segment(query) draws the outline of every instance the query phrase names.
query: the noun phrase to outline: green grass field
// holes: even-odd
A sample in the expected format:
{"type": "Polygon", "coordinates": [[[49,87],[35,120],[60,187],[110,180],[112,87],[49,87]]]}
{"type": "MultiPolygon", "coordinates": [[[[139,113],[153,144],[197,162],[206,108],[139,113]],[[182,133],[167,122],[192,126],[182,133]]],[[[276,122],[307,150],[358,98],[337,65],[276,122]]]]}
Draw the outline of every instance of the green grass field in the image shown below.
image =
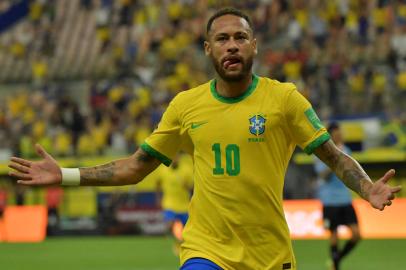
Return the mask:
{"type": "MultiPolygon", "coordinates": [[[[178,269],[178,259],[172,254],[171,249],[172,244],[171,239],[160,237],[71,237],[67,238],[51,238],[42,243],[32,244],[0,244],[0,269],[9,270],[23,270],[27,269],[50,270],[79,270],[83,269],[90,270],[124,270],[128,269],[135,270],[169,270],[178,269]]],[[[406,269],[406,239],[401,240],[364,240],[348,258],[343,262],[342,270],[367,270],[406,269]]],[[[326,263],[328,254],[326,241],[307,241],[294,241],[294,246],[298,263],[298,270],[323,270],[328,269],[326,263]]]]}

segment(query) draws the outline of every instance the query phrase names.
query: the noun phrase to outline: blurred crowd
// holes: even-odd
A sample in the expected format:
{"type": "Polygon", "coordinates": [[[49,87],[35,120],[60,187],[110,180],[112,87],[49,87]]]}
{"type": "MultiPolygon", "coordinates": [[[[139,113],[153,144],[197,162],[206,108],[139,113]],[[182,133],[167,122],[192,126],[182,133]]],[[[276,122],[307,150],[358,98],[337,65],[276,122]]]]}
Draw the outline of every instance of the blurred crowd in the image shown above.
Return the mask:
{"type": "MultiPolygon", "coordinates": [[[[220,7],[233,6],[247,11],[252,17],[259,48],[259,54],[254,65],[255,73],[282,81],[295,82],[298,88],[311,102],[322,119],[374,115],[391,124],[385,129],[396,138],[388,136],[384,143],[406,148],[406,116],[403,112],[406,104],[406,0],[249,0],[245,1],[197,0],[33,0],[26,18],[0,36],[0,81],[8,85],[26,82],[13,91],[0,90],[0,158],[11,153],[29,157],[34,155],[33,142],[39,142],[47,149],[57,156],[111,154],[131,153],[155,127],[168,103],[176,93],[191,88],[212,78],[214,74],[211,64],[204,54],[205,25],[209,16],[220,7]]],[[[0,12],[4,11],[17,1],[1,1],[0,12]]]]}

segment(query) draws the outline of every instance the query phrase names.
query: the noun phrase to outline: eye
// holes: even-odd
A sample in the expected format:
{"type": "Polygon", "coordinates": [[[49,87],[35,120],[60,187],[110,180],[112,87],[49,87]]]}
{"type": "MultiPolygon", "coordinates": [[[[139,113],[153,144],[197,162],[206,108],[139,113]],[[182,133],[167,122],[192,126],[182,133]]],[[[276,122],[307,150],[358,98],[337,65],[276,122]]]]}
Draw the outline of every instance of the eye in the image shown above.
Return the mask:
{"type": "Polygon", "coordinates": [[[238,35],[237,37],[236,35],[236,40],[244,40],[249,39],[244,35],[238,35]]]}
{"type": "Polygon", "coordinates": [[[216,38],[216,41],[225,41],[226,39],[226,37],[224,36],[220,36],[216,38]]]}

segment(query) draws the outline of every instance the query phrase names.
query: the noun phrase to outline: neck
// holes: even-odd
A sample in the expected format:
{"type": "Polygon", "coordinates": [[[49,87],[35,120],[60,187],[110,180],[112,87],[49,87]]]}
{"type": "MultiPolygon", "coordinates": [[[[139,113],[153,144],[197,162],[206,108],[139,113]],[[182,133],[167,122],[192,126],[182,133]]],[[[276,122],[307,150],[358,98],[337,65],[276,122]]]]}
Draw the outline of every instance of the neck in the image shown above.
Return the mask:
{"type": "Polygon", "coordinates": [[[222,79],[221,77],[217,76],[216,81],[216,90],[219,95],[225,97],[237,97],[242,95],[248,90],[249,86],[252,82],[252,75],[250,72],[250,74],[241,80],[239,81],[233,82],[229,82],[222,79]]]}

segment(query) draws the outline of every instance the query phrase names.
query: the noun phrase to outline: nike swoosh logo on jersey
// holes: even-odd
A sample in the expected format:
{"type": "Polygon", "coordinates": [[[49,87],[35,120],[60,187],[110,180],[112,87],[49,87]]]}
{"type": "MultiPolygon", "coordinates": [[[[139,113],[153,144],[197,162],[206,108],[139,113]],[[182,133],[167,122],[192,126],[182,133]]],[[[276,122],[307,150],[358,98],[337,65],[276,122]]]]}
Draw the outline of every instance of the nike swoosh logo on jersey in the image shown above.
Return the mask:
{"type": "Polygon", "coordinates": [[[191,124],[191,129],[195,129],[198,128],[203,125],[209,122],[207,122],[206,120],[206,122],[202,122],[194,123],[191,124]]]}

